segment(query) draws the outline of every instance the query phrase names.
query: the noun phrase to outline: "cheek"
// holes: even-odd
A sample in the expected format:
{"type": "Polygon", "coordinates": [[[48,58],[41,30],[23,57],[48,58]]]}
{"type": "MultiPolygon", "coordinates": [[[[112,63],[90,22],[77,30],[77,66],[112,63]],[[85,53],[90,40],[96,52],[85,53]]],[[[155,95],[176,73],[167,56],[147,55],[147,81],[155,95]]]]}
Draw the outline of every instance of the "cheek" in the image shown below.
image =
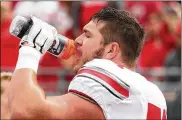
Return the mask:
{"type": "Polygon", "coordinates": [[[96,49],[100,47],[100,43],[99,40],[93,39],[87,39],[83,42],[83,46],[82,46],[85,52],[90,53],[94,51],[96,49]]]}
{"type": "Polygon", "coordinates": [[[82,54],[83,58],[84,56],[89,57],[93,56],[91,55],[100,47],[92,45],[87,45],[89,46],[84,46],[83,51],[82,49],[82,54]]]}
{"type": "Polygon", "coordinates": [[[102,38],[97,36],[93,36],[90,38],[85,38],[83,41],[83,43],[81,47],[82,57],[83,58],[87,57],[88,58],[92,58],[93,54],[101,47],[101,42],[102,38]]]}
{"type": "Polygon", "coordinates": [[[88,57],[90,57],[91,56],[93,52],[93,48],[87,47],[85,45],[85,49],[84,47],[82,51],[82,56],[83,58],[88,57]]]}

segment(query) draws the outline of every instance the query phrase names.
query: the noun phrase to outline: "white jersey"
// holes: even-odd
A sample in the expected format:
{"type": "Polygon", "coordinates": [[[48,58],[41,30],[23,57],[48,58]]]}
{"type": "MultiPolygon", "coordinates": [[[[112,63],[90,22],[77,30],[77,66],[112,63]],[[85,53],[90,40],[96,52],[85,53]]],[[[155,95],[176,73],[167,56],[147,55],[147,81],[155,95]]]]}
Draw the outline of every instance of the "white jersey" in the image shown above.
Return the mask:
{"type": "Polygon", "coordinates": [[[165,99],[162,93],[157,86],[152,83],[148,81],[141,75],[126,68],[122,68],[113,62],[109,60],[103,59],[95,59],[85,64],[79,71],[72,81],[69,86],[69,91],[75,92],[79,94],[85,95],[89,97],[95,101],[102,109],[106,119],[162,119],[160,120],[166,119],[166,114],[167,110],[166,103],[165,99]]]}

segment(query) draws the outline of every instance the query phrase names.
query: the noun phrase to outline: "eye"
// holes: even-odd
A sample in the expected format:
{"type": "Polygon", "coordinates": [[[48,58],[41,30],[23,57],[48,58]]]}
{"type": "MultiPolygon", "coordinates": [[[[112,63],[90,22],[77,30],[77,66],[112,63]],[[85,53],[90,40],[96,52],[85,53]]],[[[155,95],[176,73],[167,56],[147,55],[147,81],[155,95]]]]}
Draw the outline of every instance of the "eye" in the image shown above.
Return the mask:
{"type": "Polygon", "coordinates": [[[90,38],[90,36],[88,35],[85,36],[88,38],[90,38]]]}
{"type": "Polygon", "coordinates": [[[86,33],[83,34],[87,37],[85,38],[91,38],[89,37],[91,36],[86,33]]]}

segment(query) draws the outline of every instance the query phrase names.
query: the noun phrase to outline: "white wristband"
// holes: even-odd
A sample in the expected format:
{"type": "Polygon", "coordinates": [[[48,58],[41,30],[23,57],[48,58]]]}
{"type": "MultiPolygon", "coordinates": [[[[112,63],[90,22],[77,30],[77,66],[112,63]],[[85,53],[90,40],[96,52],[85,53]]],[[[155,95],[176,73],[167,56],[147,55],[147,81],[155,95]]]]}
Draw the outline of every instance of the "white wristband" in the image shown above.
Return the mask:
{"type": "Polygon", "coordinates": [[[37,73],[39,62],[39,61],[41,57],[42,56],[40,52],[33,48],[28,46],[22,46],[19,51],[19,55],[15,70],[17,70],[23,68],[28,68],[32,69],[37,73]]]}

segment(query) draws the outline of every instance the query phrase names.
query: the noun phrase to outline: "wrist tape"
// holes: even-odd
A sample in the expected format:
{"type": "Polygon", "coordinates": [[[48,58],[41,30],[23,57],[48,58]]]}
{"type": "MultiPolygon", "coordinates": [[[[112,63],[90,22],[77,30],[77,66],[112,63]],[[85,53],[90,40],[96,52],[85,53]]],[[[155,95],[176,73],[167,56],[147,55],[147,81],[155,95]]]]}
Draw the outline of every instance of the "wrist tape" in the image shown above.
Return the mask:
{"type": "Polygon", "coordinates": [[[29,46],[22,46],[19,50],[19,54],[18,59],[15,70],[17,70],[23,68],[29,68],[33,70],[37,73],[39,62],[39,61],[41,57],[42,56],[40,52],[33,48],[29,46]]]}

